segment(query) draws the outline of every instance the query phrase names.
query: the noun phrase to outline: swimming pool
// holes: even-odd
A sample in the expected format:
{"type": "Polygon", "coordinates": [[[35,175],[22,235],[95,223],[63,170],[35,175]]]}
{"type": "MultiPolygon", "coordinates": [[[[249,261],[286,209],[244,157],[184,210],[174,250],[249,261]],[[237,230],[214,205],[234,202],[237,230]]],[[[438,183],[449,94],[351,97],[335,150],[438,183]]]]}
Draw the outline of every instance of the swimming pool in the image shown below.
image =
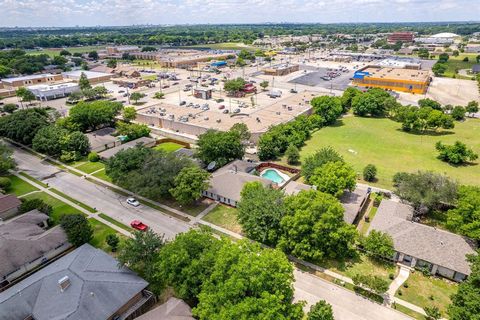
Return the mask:
{"type": "Polygon", "coordinates": [[[287,181],[289,177],[282,173],[277,170],[273,169],[264,169],[266,170],[262,171],[261,176],[278,184],[279,185],[281,185],[287,181]]]}

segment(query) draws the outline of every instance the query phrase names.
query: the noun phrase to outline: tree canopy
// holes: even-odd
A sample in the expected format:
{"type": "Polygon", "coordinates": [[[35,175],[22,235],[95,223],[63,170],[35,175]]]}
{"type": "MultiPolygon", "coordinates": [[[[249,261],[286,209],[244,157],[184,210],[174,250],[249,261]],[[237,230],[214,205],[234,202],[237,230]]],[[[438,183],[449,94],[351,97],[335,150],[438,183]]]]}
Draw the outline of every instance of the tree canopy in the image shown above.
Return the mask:
{"type": "Polygon", "coordinates": [[[30,145],[37,132],[42,128],[49,125],[49,120],[47,112],[43,109],[32,109],[20,110],[9,115],[0,118],[0,135],[21,143],[28,145],[30,145]]]}
{"type": "Polygon", "coordinates": [[[463,164],[469,161],[473,161],[477,159],[478,155],[472,149],[467,147],[463,142],[457,141],[452,145],[446,145],[439,141],[435,145],[437,151],[439,152],[438,158],[443,161],[456,165],[463,164]]]}
{"type": "Polygon", "coordinates": [[[358,116],[364,116],[381,117],[385,116],[390,109],[396,105],[396,100],[389,93],[382,89],[377,88],[373,88],[364,93],[356,93],[352,99],[351,97],[351,103],[352,109],[354,114],[358,116]]]}
{"type": "Polygon", "coordinates": [[[316,304],[312,305],[309,312],[307,316],[307,320],[334,320],[333,311],[331,305],[329,305],[326,301],[322,300],[321,300],[316,303],[316,304]]]}
{"type": "Polygon", "coordinates": [[[121,103],[108,101],[96,101],[92,102],[80,102],[69,110],[69,117],[73,123],[77,123],[81,130],[81,131],[94,130],[102,126],[113,125],[116,115],[122,110],[123,106],[121,103]]]}
{"type": "Polygon", "coordinates": [[[68,241],[74,246],[78,247],[84,244],[89,242],[92,238],[93,234],[93,230],[91,226],[88,221],[83,214],[66,214],[61,217],[60,224],[64,230],[67,235],[68,241]]]}
{"type": "Polygon", "coordinates": [[[13,150],[6,145],[5,143],[1,142],[0,143],[0,175],[4,175],[8,173],[8,171],[15,168],[15,162],[12,156],[13,156],[13,150]]]}
{"type": "Polygon", "coordinates": [[[170,191],[171,195],[180,203],[185,205],[190,204],[195,201],[202,197],[202,192],[208,189],[209,183],[210,174],[206,171],[202,169],[197,166],[190,166],[182,169],[177,175],[174,180],[174,186],[170,191]]]}
{"type": "Polygon", "coordinates": [[[342,156],[330,146],[328,146],[320,149],[313,154],[309,156],[303,161],[302,166],[302,174],[304,177],[306,182],[310,182],[310,179],[316,169],[329,162],[342,162],[344,161],[342,156]]]}
{"type": "Polygon", "coordinates": [[[393,240],[391,236],[386,233],[379,231],[375,230],[371,230],[366,238],[363,238],[362,245],[367,252],[370,256],[384,258],[389,259],[393,258],[394,253],[395,253],[393,240]]]}
{"type": "Polygon", "coordinates": [[[79,155],[77,157],[84,156],[88,153],[90,147],[88,139],[84,134],[78,131],[71,132],[66,129],[53,125],[49,125],[39,130],[32,141],[32,146],[34,150],[55,157],[60,157],[63,152],[73,152],[79,155]]]}
{"type": "Polygon", "coordinates": [[[447,227],[453,231],[469,237],[476,240],[480,240],[480,187],[476,186],[460,186],[458,190],[458,198],[454,208],[449,210],[447,213],[447,227]]]}
{"type": "Polygon", "coordinates": [[[310,103],[313,108],[314,112],[320,116],[324,119],[324,125],[330,125],[336,122],[337,118],[342,114],[343,110],[342,106],[341,99],[337,97],[325,96],[320,96],[312,99],[310,103]]]}
{"type": "Polygon", "coordinates": [[[356,184],[356,173],[351,166],[341,161],[335,161],[333,162],[328,162],[315,169],[309,180],[311,184],[316,186],[318,190],[332,195],[339,198],[344,192],[345,190],[354,191],[356,184]]]}
{"type": "Polygon", "coordinates": [[[215,161],[218,167],[222,166],[231,161],[237,159],[242,159],[244,154],[245,147],[242,143],[240,133],[236,130],[231,130],[226,132],[213,130],[211,129],[202,134],[198,138],[198,149],[196,155],[197,157],[207,164],[211,162],[215,161]]]}

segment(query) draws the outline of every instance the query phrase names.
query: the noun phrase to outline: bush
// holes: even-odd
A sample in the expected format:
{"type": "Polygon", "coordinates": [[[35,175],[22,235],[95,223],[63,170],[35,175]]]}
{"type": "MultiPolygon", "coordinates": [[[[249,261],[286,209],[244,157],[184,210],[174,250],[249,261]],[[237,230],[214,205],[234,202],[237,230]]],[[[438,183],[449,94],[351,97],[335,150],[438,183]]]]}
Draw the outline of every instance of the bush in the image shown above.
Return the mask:
{"type": "Polygon", "coordinates": [[[472,149],[467,147],[463,142],[457,141],[452,145],[444,145],[440,140],[436,144],[436,148],[439,153],[438,157],[439,159],[448,163],[457,165],[476,160],[479,156],[472,149]]]}
{"type": "Polygon", "coordinates": [[[15,104],[11,103],[9,104],[5,104],[3,107],[3,111],[9,113],[13,113],[17,108],[18,110],[18,106],[15,104]]]}
{"type": "Polygon", "coordinates": [[[21,213],[25,213],[36,209],[48,215],[53,211],[52,207],[41,199],[36,198],[34,199],[26,200],[22,201],[22,202],[19,208],[19,212],[21,213]]]}
{"type": "Polygon", "coordinates": [[[408,288],[409,286],[407,282],[406,281],[403,285],[404,288],[408,288]]]}
{"type": "Polygon", "coordinates": [[[8,190],[10,188],[11,184],[11,180],[7,177],[0,177],[0,189],[4,190],[8,190]]]}
{"type": "Polygon", "coordinates": [[[112,252],[116,252],[117,250],[120,239],[119,238],[116,234],[108,234],[106,238],[106,242],[110,247],[112,252]]]}
{"type": "Polygon", "coordinates": [[[375,165],[371,164],[367,164],[363,170],[363,176],[364,180],[370,182],[375,181],[377,172],[377,169],[375,165]]]}
{"type": "Polygon", "coordinates": [[[392,272],[391,274],[390,272],[389,277],[390,280],[394,280],[395,276],[392,272]]]}
{"type": "Polygon", "coordinates": [[[81,157],[81,156],[78,152],[72,151],[62,151],[62,153],[60,157],[60,161],[67,163],[75,161],[80,159],[81,157]]]}
{"type": "MultiPolygon", "coordinates": [[[[372,300],[378,303],[383,304],[384,300],[385,299],[381,296],[358,286],[354,286],[354,292],[363,296],[368,299],[372,300]]],[[[401,295],[400,292],[399,290],[399,295],[401,295]]]]}
{"type": "Polygon", "coordinates": [[[88,161],[93,162],[98,162],[100,158],[98,154],[95,152],[90,152],[88,155],[88,161]]]}
{"type": "Polygon", "coordinates": [[[285,154],[287,157],[287,162],[290,164],[296,164],[298,163],[300,159],[300,155],[299,150],[295,145],[291,144],[290,144],[287,149],[285,153],[285,154]]]}

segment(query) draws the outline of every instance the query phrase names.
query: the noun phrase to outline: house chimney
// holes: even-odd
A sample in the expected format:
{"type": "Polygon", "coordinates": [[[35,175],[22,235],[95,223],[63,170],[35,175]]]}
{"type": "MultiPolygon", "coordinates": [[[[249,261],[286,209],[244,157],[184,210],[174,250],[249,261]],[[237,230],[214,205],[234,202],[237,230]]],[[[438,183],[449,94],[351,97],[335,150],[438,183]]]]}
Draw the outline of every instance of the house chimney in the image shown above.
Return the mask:
{"type": "Polygon", "coordinates": [[[68,276],[64,276],[64,277],[58,280],[58,284],[61,290],[61,292],[63,292],[69,287],[71,283],[69,278],[68,276]]]}

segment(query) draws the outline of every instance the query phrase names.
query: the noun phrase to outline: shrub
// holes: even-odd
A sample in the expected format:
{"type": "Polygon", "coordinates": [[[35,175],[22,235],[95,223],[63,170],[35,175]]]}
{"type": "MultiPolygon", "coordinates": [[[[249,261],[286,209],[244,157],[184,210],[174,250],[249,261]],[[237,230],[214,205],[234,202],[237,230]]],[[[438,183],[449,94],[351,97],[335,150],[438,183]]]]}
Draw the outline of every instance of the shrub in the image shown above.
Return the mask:
{"type": "Polygon", "coordinates": [[[106,238],[106,242],[110,247],[112,252],[116,252],[118,247],[119,242],[120,240],[116,234],[108,234],[106,238]]]}
{"type": "Polygon", "coordinates": [[[377,172],[377,169],[375,165],[371,164],[367,164],[363,170],[363,176],[364,180],[370,182],[375,181],[377,172]]]}
{"type": "Polygon", "coordinates": [[[36,198],[34,199],[26,200],[22,201],[22,202],[19,208],[20,213],[25,213],[36,209],[48,215],[53,211],[52,206],[46,203],[41,199],[36,198]]]}
{"type": "Polygon", "coordinates": [[[80,154],[78,152],[72,151],[62,151],[62,153],[60,157],[60,161],[67,163],[75,161],[81,158],[80,154]]]}
{"type": "Polygon", "coordinates": [[[88,161],[93,162],[98,162],[100,158],[98,154],[95,152],[90,152],[88,155],[88,161]]]}
{"type": "Polygon", "coordinates": [[[285,154],[287,157],[287,162],[290,164],[296,164],[299,162],[300,156],[299,150],[295,145],[291,144],[290,144],[287,149],[285,153],[285,154]]]}
{"type": "Polygon", "coordinates": [[[11,184],[11,180],[7,177],[0,177],[0,189],[4,190],[8,190],[10,188],[11,184]]]}
{"type": "Polygon", "coordinates": [[[17,108],[18,110],[18,106],[16,104],[8,103],[10,104],[5,104],[3,107],[3,111],[9,113],[13,113],[17,108]]]}
{"type": "Polygon", "coordinates": [[[390,280],[394,280],[395,276],[392,272],[391,274],[390,272],[389,277],[390,280]]]}

